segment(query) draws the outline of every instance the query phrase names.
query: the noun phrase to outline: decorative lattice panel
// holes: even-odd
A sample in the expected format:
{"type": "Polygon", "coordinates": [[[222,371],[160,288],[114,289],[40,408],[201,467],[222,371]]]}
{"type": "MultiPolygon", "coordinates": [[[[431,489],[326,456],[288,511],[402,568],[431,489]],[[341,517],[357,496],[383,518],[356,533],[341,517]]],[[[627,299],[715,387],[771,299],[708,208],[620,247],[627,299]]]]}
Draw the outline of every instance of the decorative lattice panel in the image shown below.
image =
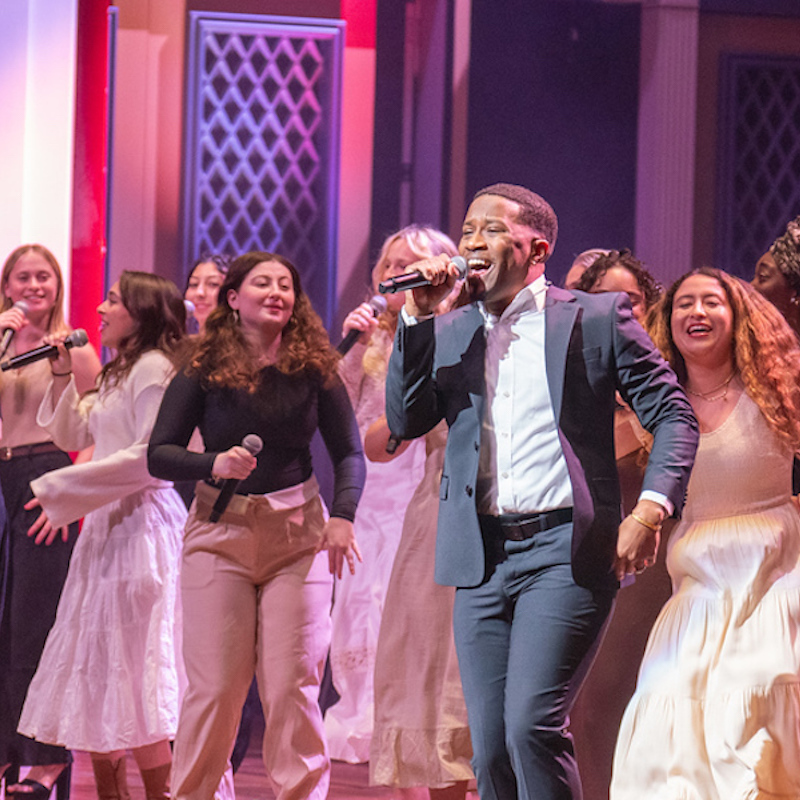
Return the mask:
{"type": "Polygon", "coordinates": [[[341,70],[345,27],[342,21],[191,12],[186,135],[184,261],[188,265],[203,253],[226,253],[234,256],[254,249],[276,252],[290,259],[299,268],[306,291],[327,324],[331,319],[335,296],[341,70]]]}
{"type": "Polygon", "coordinates": [[[784,231],[786,223],[800,212],[800,59],[726,54],[722,59],[720,75],[720,137],[715,264],[748,280],[752,277],[755,264],[774,238],[784,231]]]}

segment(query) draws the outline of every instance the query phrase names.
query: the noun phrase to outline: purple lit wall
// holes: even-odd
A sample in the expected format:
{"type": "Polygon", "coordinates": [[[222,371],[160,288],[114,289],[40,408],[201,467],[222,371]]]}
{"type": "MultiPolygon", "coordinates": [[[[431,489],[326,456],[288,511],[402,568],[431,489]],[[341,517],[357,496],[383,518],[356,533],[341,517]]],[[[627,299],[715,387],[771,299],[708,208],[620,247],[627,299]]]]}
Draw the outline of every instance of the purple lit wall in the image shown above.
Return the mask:
{"type": "Polygon", "coordinates": [[[335,309],[341,77],[345,27],[341,21],[193,12],[190,16],[190,37],[184,182],[184,264],[188,264],[205,252],[235,255],[252,250],[274,251],[292,260],[301,272],[306,292],[325,321],[330,324],[335,309]]]}
{"type": "Polygon", "coordinates": [[[551,280],[560,282],[574,255],[590,247],[633,247],[635,213],[640,11],[638,6],[585,3],[565,3],[558,0],[473,0],[472,53],[470,68],[468,163],[468,193],[497,181],[520,183],[540,193],[552,204],[560,220],[559,241],[547,272],[551,280]]]}

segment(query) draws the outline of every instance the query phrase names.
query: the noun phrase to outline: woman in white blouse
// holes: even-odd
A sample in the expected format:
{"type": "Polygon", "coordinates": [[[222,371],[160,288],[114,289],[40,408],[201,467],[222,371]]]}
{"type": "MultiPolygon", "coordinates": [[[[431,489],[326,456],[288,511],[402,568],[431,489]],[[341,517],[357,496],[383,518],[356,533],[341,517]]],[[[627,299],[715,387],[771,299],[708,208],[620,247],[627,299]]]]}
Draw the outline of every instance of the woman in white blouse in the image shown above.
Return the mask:
{"type": "MultiPolygon", "coordinates": [[[[150,477],[146,462],[147,443],[165,389],[174,371],[173,356],[186,324],[183,299],[173,283],[148,273],[124,272],[99,308],[102,344],[115,350],[117,356],[101,370],[97,389],[80,396],[74,384],[70,352],[62,346],[51,364],[52,381],[39,410],[38,420],[67,451],[94,445],[92,461],[50,472],[31,483],[35,497],[29,505],[41,505],[54,529],[85,516],[84,527],[76,545],[54,624],[26,699],[18,729],[35,739],[90,752],[100,798],[128,798],[123,759],[125,749],[131,749],[140,769],[148,799],[169,797],[170,740],[175,734],[178,709],[178,680],[175,633],[175,609],[181,542],[186,510],[170,483],[150,477]]],[[[49,337],[57,345],[64,339],[49,337]]]]}

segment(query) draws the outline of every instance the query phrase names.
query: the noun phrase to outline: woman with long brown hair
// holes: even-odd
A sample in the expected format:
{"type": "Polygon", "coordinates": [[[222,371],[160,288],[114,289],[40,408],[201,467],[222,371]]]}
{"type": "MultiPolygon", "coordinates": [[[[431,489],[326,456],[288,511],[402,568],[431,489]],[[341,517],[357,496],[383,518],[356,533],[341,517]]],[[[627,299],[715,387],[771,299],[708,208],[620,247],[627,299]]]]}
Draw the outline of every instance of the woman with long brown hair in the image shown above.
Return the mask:
{"type": "MultiPolygon", "coordinates": [[[[0,531],[0,759],[0,776],[10,764],[15,768],[6,773],[8,789],[20,794],[29,793],[33,780],[49,789],[60,776],[60,786],[68,785],[70,754],[63,748],[40,743],[16,733],[21,709],[53,621],[78,531],[77,522],[59,529],[52,528],[38,509],[25,507],[32,498],[30,482],[50,471],[71,464],[70,456],[54,442],[51,433],[37,423],[37,411],[51,379],[49,363],[46,359],[0,373],[0,406],[4,426],[0,442],[0,479],[8,513],[8,525],[0,531]],[[26,787],[14,783],[19,766],[31,766],[26,787]]],[[[40,347],[48,335],[69,332],[64,315],[64,284],[59,264],[49,249],[36,243],[18,246],[5,261],[0,278],[1,305],[0,330],[15,331],[5,358],[40,347]]],[[[80,392],[93,387],[101,362],[91,345],[73,351],[75,383],[80,392]]]]}
{"type": "MultiPolygon", "coordinates": [[[[170,484],[150,477],[146,463],[147,442],[167,383],[174,372],[173,358],[183,334],[186,313],[182,298],[174,284],[153,274],[125,271],[99,307],[102,343],[117,354],[101,371],[96,390],[80,394],[74,381],[71,351],[60,345],[58,357],[49,363],[53,379],[39,409],[38,420],[62,447],[72,450],[94,445],[92,461],[47,473],[31,483],[35,498],[28,507],[41,505],[54,529],[84,517],[55,620],[23,708],[19,731],[40,741],[90,752],[100,798],[128,798],[123,754],[131,748],[141,772],[148,799],[168,798],[171,739],[175,733],[178,708],[178,659],[174,632],[178,572],[185,507],[170,484]]],[[[50,343],[62,345],[63,335],[47,337],[50,343]]]]}
{"type": "Polygon", "coordinates": [[[214,793],[231,751],[242,705],[255,673],[266,723],[262,757],[269,776],[284,800],[327,797],[331,769],[318,702],[319,686],[330,637],[331,572],[341,576],[345,562],[352,573],[359,555],[352,524],[364,479],[363,455],[353,411],[337,373],[338,357],[302,288],[296,268],[284,258],[273,253],[251,252],[233,261],[190,363],[169,385],[151,438],[149,464],[154,476],[199,480],[186,528],[181,583],[184,617],[183,652],[188,681],[175,742],[173,798],[208,798],[214,793]],[[330,519],[326,517],[312,468],[310,444],[319,429],[334,465],[335,484],[330,519]],[[186,448],[195,427],[200,429],[207,452],[195,453],[186,448]],[[222,489],[237,488],[225,507],[219,500],[222,489]]]}
{"type": "Polygon", "coordinates": [[[792,459],[800,447],[800,346],[780,313],[747,284],[720,271],[704,268],[686,274],[672,286],[652,316],[651,335],[677,374],[688,395],[700,427],[700,441],[681,520],[671,534],[666,558],[674,592],[662,609],[650,634],[634,695],[624,715],[615,755],[611,794],[613,800],[656,797],[707,800],[748,800],[755,797],[794,798],[800,794],[800,519],[791,494],[792,459]]]}

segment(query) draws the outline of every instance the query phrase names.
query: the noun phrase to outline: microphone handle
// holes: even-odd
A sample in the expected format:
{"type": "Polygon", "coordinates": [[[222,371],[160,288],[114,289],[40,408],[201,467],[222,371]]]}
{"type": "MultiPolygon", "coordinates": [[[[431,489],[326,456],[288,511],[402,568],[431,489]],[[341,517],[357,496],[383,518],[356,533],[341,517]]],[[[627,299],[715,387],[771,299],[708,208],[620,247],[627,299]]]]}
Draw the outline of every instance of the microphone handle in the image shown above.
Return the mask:
{"type": "MultiPolygon", "coordinates": [[[[13,327],[4,329],[0,338],[0,359],[4,356],[13,339],[16,331],[13,327]]],[[[23,300],[20,300],[13,304],[11,310],[15,309],[21,311],[26,318],[29,311],[29,306],[27,302],[23,300]]]]}
{"type": "Polygon", "coordinates": [[[7,350],[10,345],[15,333],[15,329],[11,328],[4,329],[0,338],[0,358],[5,354],[7,350]]]}
{"type": "Polygon", "coordinates": [[[391,434],[389,438],[385,447],[385,452],[388,454],[393,455],[396,451],[402,441],[401,437],[396,436],[395,434],[391,434]]]}
{"type": "Polygon", "coordinates": [[[224,481],[222,487],[213,507],[208,520],[213,523],[218,522],[225,511],[241,481],[238,479],[231,478],[224,481]]]}
{"type": "Polygon", "coordinates": [[[36,362],[42,359],[57,355],[59,349],[54,345],[43,345],[39,347],[20,355],[12,357],[0,365],[0,369],[3,371],[20,368],[36,362]]]}
{"type": "MultiPolygon", "coordinates": [[[[0,364],[0,370],[5,371],[13,369],[21,368],[45,358],[54,358],[58,353],[58,347],[55,345],[44,345],[13,357],[0,364]]],[[[78,331],[74,332],[63,343],[66,349],[70,349],[76,346],[83,346],[88,342],[85,332],[78,328],[78,331]],[[71,337],[78,332],[82,333],[83,337],[82,341],[76,341],[71,337]]]]}
{"type": "MultiPolygon", "coordinates": [[[[394,277],[379,284],[379,290],[381,294],[394,293],[419,288],[431,285],[429,280],[420,273],[416,271],[394,277]]],[[[461,256],[453,256],[450,260],[450,264],[456,267],[459,278],[466,278],[468,271],[468,265],[465,259],[461,256]]]]}
{"type": "Polygon", "coordinates": [[[378,287],[380,293],[385,294],[389,294],[423,287],[431,285],[429,280],[424,277],[421,273],[414,272],[392,278],[387,281],[381,282],[378,287]]]}
{"type": "Polygon", "coordinates": [[[363,331],[356,329],[351,329],[345,336],[336,348],[338,353],[344,357],[355,344],[363,331]]]}
{"type": "MultiPolygon", "coordinates": [[[[345,336],[337,347],[337,352],[343,356],[347,354],[359,338],[362,332],[356,329],[351,329],[345,336]]],[[[387,301],[379,295],[375,295],[370,299],[369,304],[373,317],[377,317],[381,313],[385,312],[388,306],[387,301]]]]}

